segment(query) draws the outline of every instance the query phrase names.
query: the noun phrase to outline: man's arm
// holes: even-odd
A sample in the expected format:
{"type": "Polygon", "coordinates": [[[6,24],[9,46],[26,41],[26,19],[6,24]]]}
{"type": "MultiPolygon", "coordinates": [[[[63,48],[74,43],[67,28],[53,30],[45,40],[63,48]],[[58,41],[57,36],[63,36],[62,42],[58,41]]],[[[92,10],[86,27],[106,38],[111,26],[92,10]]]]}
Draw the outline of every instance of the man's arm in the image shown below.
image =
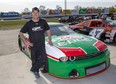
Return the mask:
{"type": "Polygon", "coordinates": [[[50,29],[46,31],[46,32],[48,36],[48,42],[52,47],[53,45],[51,35],[51,33],[50,29]]]}
{"type": "Polygon", "coordinates": [[[24,36],[22,32],[19,33],[20,37],[23,41],[27,48],[28,47],[33,46],[33,44],[29,42],[26,41],[24,36]]]}
{"type": "Polygon", "coordinates": [[[24,44],[26,44],[26,41],[24,36],[22,32],[19,33],[21,39],[23,40],[24,44]]]}

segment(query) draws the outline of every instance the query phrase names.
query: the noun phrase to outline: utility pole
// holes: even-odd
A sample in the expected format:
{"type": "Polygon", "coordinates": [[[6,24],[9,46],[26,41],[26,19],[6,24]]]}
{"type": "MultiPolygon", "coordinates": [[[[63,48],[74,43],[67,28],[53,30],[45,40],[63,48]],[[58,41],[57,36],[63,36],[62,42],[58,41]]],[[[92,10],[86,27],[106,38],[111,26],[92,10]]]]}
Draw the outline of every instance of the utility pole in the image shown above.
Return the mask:
{"type": "Polygon", "coordinates": [[[67,1],[65,0],[65,5],[64,3],[65,7],[65,16],[66,18],[66,13],[67,5],[67,1]]]}

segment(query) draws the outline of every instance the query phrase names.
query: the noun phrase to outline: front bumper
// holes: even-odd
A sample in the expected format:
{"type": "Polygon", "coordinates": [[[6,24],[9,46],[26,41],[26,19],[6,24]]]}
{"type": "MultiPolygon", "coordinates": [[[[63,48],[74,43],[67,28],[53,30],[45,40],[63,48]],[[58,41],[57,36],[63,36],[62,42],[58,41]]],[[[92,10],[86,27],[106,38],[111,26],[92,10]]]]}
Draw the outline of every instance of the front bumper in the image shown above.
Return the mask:
{"type": "Polygon", "coordinates": [[[101,72],[107,69],[110,65],[110,59],[109,55],[110,57],[110,53],[107,49],[107,51],[97,56],[87,59],[82,60],[70,61],[65,62],[57,61],[54,60],[50,58],[48,58],[49,74],[60,78],[80,78],[93,75],[101,72]]]}

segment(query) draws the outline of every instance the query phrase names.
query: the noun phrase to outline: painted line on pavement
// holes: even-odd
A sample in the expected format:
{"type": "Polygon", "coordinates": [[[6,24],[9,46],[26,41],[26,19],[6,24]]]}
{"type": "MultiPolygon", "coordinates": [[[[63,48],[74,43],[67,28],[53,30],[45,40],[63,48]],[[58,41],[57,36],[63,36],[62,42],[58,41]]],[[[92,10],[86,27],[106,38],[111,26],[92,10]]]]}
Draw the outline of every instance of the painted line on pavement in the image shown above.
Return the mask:
{"type": "Polygon", "coordinates": [[[44,76],[40,70],[39,69],[39,73],[42,78],[48,83],[46,84],[54,84],[44,76]]]}

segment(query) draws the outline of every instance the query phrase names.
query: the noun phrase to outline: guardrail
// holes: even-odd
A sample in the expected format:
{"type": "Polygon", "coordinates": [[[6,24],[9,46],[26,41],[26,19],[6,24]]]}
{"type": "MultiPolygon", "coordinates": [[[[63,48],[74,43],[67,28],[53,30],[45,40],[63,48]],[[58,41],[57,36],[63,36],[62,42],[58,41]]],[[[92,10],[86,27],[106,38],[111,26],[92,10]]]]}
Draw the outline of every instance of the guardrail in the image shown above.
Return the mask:
{"type": "MultiPolygon", "coordinates": [[[[65,14],[51,15],[40,15],[41,18],[58,18],[63,17],[76,16],[93,16],[98,14],[99,13],[94,13],[92,14],[65,14]]],[[[25,18],[21,16],[19,17],[0,17],[1,22],[3,20],[12,20],[25,19],[31,19],[31,15],[30,18],[25,18]]],[[[106,13],[100,13],[103,14],[108,14],[106,13]]],[[[116,15],[116,13],[113,14],[116,15]]]]}
{"type": "Polygon", "coordinates": [[[1,22],[3,20],[15,20],[22,19],[22,17],[0,17],[1,22]]]}

